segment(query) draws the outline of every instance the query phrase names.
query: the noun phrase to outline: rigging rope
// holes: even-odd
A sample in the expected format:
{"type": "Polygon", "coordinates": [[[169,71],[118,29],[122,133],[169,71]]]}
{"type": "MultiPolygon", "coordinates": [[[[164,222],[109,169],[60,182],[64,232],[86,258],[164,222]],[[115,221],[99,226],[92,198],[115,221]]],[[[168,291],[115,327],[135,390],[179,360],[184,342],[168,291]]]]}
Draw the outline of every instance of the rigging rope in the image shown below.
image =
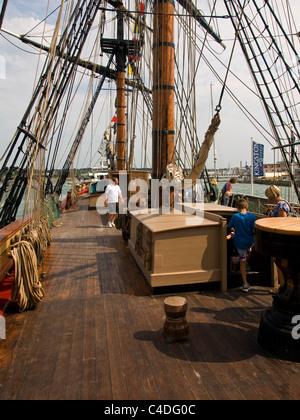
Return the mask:
{"type": "MultiPolygon", "coordinates": [[[[68,19],[70,25],[64,30],[58,45],[52,43],[49,56],[57,51],[61,53],[53,66],[53,60],[48,60],[31,100],[5,158],[2,171],[6,172],[9,160],[13,159],[6,176],[0,189],[0,199],[2,200],[17,165],[18,171],[14,184],[10,190],[9,196],[0,212],[0,226],[5,226],[16,219],[16,215],[30,178],[32,179],[39,149],[43,149],[40,169],[36,167],[40,174],[45,156],[44,152],[49,141],[50,131],[61,104],[71,77],[77,66],[77,61],[85,43],[93,21],[100,5],[100,0],[93,2],[86,2],[82,0],[78,0],[74,9],[71,10],[68,19]],[[49,94],[48,101],[45,102],[45,94],[49,94]],[[75,58],[71,60],[63,59],[70,56],[75,58]],[[34,108],[34,116],[29,117],[34,108]]],[[[57,24],[54,38],[59,36],[58,26],[57,24]]]]}
{"type": "Polygon", "coordinates": [[[215,135],[220,125],[221,121],[219,112],[217,112],[213,118],[211,123],[205,135],[205,138],[202,144],[199,152],[197,156],[196,163],[191,171],[185,179],[191,179],[193,183],[198,179],[199,179],[205,167],[209,152],[214,140],[215,135]]]}
{"type": "Polygon", "coordinates": [[[225,91],[232,61],[235,48],[238,38],[243,16],[244,14],[245,8],[248,2],[248,0],[244,0],[244,3],[242,9],[241,7],[241,12],[239,18],[238,24],[237,24],[235,36],[233,45],[230,56],[229,62],[226,73],[222,89],[220,96],[219,102],[216,108],[216,112],[220,112],[222,108],[221,105],[225,91]]]}

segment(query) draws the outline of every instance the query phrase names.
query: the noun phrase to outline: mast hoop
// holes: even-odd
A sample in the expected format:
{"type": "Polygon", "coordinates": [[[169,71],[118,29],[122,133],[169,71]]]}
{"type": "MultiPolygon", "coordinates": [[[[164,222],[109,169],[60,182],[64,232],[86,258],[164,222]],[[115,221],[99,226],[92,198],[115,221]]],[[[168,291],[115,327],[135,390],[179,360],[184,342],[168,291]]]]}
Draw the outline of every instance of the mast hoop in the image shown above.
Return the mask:
{"type": "Polygon", "coordinates": [[[175,49],[175,43],[165,41],[162,41],[154,43],[152,47],[153,49],[159,47],[163,46],[167,46],[171,47],[175,49]]]}

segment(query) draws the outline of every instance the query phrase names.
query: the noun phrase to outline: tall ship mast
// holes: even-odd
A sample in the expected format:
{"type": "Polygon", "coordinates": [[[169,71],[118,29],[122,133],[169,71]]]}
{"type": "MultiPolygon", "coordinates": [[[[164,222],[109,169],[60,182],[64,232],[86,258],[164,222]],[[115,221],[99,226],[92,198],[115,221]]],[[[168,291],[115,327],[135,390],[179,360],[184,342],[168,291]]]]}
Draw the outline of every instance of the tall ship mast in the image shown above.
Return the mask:
{"type": "MultiPolygon", "coordinates": [[[[82,67],[88,67],[93,74],[101,74],[102,78],[82,123],[64,166],[63,173],[54,190],[60,194],[71,165],[74,161],[101,90],[106,80],[112,79],[116,81],[117,89],[116,103],[117,131],[116,149],[117,170],[127,170],[127,162],[133,159],[135,133],[126,132],[126,122],[129,118],[126,112],[126,92],[130,85],[136,87],[146,101],[146,107],[152,120],[152,155],[151,172],[153,178],[162,179],[170,163],[188,172],[196,162],[201,143],[196,125],[195,112],[189,102],[193,100],[191,88],[195,90],[195,76],[191,73],[191,87],[184,85],[181,65],[175,49],[181,47],[182,39],[175,43],[175,4],[171,3],[148,5],[148,12],[144,3],[133,13],[120,4],[109,2],[103,6],[101,2],[92,6],[87,2],[79,2],[71,13],[68,24],[60,35],[60,19],[57,23],[56,34],[50,47],[39,46],[48,52],[48,57],[32,98],[2,161],[2,182],[0,197],[2,201],[1,215],[1,225],[5,226],[15,220],[29,181],[33,177],[35,161],[40,154],[45,154],[45,172],[51,177],[54,172],[69,104],[64,103],[65,94],[71,96],[76,73],[82,67]],[[116,7],[116,39],[105,39],[105,35],[100,34],[102,53],[109,57],[105,66],[83,60],[81,55],[96,17],[100,12],[100,27],[105,28],[105,16],[116,7]],[[153,33],[152,49],[153,63],[149,69],[153,74],[153,78],[143,82],[140,72],[144,53],[146,58],[146,36],[153,33]],[[124,21],[125,17],[134,28],[133,40],[124,38],[124,21]],[[55,122],[63,105],[66,109],[57,136],[55,122]],[[125,77],[128,67],[134,72],[134,78],[130,80],[125,77]],[[147,25],[146,19],[149,12],[157,17],[147,25]],[[180,121],[175,121],[175,115],[180,112],[180,121]],[[164,31],[167,26],[173,30],[164,31]],[[114,59],[117,66],[111,66],[114,59]],[[170,7],[171,13],[165,12],[170,7]],[[79,31],[81,35],[78,42],[79,31]]],[[[225,0],[224,4],[228,15],[223,19],[230,17],[236,36],[232,49],[232,55],[238,42],[250,69],[258,95],[264,107],[271,130],[269,134],[277,147],[281,149],[281,154],[289,172],[296,195],[299,200],[298,186],[292,168],[290,155],[293,154],[296,166],[299,166],[299,158],[293,151],[294,146],[291,139],[299,140],[298,115],[294,99],[299,93],[298,55],[295,43],[287,33],[270,2],[264,5],[264,15],[258,2],[253,2],[258,28],[267,38],[259,37],[249,22],[254,10],[225,0]],[[266,18],[272,19],[277,32],[272,34],[266,18]],[[293,66],[286,57],[289,50],[292,56],[293,66]],[[285,45],[277,43],[278,36],[282,36],[285,45]],[[263,42],[268,42],[271,48],[266,51],[263,42]]],[[[203,28],[205,39],[211,39],[223,48],[222,40],[192,2],[180,2],[179,7],[195,21],[196,26],[203,28]]],[[[221,99],[226,91],[230,93],[228,79],[232,64],[230,59],[224,76],[217,75],[221,83],[221,99]]],[[[37,43],[28,37],[19,37],[23,42],[37,47],[37,43]]],[[[149,142],[145,138],[145,162],[149,159],[149,142]]],[[[206,60],[204,52],[199,51],[199,60],[206,60]]],[[[46,181],[46,196],[50,190],[50,182],[46,181]]],[[[193,39],[189,39],[190,45],[195,45],[193,39]]],[[[2,16],[6,9],[3,3],[2,16]]],[[[209,19],[214,20],[214,12],[209,19]]],[[[196,60],[191,53],[191,60],[196,60]]],[[[136,126],[133,122],[131,130],[136,126]]]]}

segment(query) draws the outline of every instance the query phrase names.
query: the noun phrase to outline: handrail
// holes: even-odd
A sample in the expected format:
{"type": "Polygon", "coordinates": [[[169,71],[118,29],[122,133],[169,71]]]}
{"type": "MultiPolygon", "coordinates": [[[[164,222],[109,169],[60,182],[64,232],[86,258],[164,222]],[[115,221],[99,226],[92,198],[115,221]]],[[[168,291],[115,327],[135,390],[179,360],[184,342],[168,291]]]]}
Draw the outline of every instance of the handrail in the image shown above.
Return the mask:
{"type": "Polygon", "coordinates": [[[23,218],[17,220],[1,229],[0,230],[0,256],[1,256],[6,253],[8,249],[10,246],[10,242],[15,236],[19,234],[22,228],[22,227],[26,227],[30,222],[31,221],[31,217],[30,216],[26,216],[23,220],[23,218]]]}

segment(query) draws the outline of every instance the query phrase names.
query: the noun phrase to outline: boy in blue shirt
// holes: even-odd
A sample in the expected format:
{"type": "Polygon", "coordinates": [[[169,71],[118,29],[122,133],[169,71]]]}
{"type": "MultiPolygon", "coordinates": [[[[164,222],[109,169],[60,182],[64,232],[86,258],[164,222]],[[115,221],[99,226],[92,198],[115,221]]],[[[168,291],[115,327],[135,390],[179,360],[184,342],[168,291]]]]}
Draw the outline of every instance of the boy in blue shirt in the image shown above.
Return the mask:
{"type": "Polygon", "coordinates": [[[255,223],[256,219],[254,215],[248,212],[248,202],[244,199],[238,200],[236,205],[238,213],[233,215],[228,225],[229,228],[234,228],[235,233],[227,236],[227,239],[234,238],[234,246],[239,254],[240,268],[242,278],[243,282],[243,292],[249,292],[251,288],[247,281],[246,274],[246,265],[250,257],[253,247],[254,243],[255,227],[255,223]]]}

